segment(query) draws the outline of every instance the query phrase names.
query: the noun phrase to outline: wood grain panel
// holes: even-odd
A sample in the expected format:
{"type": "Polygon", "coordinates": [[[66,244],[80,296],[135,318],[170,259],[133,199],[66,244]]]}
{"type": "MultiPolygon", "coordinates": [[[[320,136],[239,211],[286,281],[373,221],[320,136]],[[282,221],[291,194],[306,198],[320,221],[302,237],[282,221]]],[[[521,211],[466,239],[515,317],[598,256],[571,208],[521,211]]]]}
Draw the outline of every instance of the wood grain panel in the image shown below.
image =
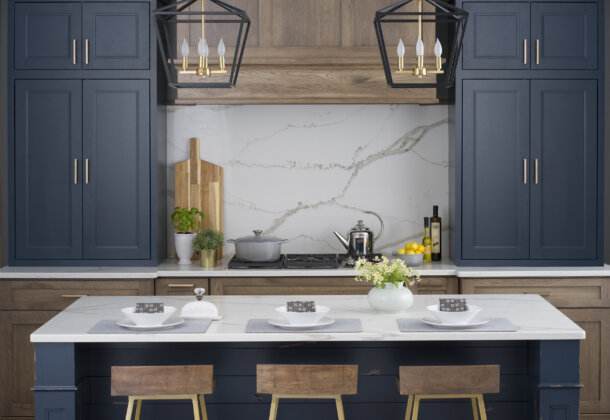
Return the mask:
{"type": "Polygon", "coordinates": [[[267,394],[318,395],[352,395],[357,393],[358,365],[257,365],[257,393],[267,394]]]}
{"type": "Polygon", "coordinates": [[[187,295],[194,296],[194,288],[204,288],[207,296],[209,293],[209,278],[157,278],[155,281],[155,295],[160,296],[182,296],[187,295]]]}
{"type": "Polygon", "coordinates": [[[180,395],[185,394],[209,394],[213,392],[213,365],[187,365],[185,366],[111,366],[111,396],[120,396],[180,395]]]}
{"type": "Polygon", "coordinates": [[[306,46],[318,47],[341,46],[341,0],[273,0],[272,45],[276,47],[306,46]]]}
{"type": "Polygon", "coordinates": [[[500,365],[474,365],[470,366],[399,366],[399,372],[400,394],[408,395],[426,394],[430,395],[449,394],[483,394],[499,392],[500,370],[500,365]]]}

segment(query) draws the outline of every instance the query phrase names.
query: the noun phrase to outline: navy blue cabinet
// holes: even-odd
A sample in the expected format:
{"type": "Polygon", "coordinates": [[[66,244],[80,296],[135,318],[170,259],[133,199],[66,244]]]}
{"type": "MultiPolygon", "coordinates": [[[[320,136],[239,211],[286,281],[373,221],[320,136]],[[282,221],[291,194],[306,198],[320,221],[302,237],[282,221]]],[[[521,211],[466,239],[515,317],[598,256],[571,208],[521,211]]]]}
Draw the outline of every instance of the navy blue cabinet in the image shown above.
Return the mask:
{"type": "Polygon", "coordinates": [[[469,12],[469,19],[463,45],[463,69],[520,69],[529,68],[528,55],[528,41],[530,29],[530,3],[520,3],[516,2],[506,3],[481,3],[469,2],[464,4],[464,8],[469,12]]]}
{"type": "Polygon", "coordinates": [[[15,82],[15,134],[18,140],[15,145],[15,205],[18,210],[15,215],[15,223],[18,234],[16,238],[16,257],[20,259],[79,259],[82,255],[82,174],[81,81],[67,80],[25,80],[15,82]]]}
{"type": "Polygon", "coordinates": [[[463,91],[464,133],[462,175],[463,179],[463,210],[462,253],[464,259],[529,259],[529,190],[527,168],[529,153],[529,82],[521,80],[464,80],[463,91]]]}
{"type": "Polygon", "coordinates": [[[79,51],[81,39],[81,3],[17,3],[15,7],[15,32],[14,41],[15,69],[69,69],[80,68],[80,55],[79,51]]]}
{"type": "Polygon", "coordinates": [[[149,81],[96,80],[84,81],[83,94],[83,158],[85,163],[83,229],[84,259],[150,259],[150,155],[149,112],[149,81]]]}
{"type": "Polygon", "coordinates": [[[595,259],[598,230],[597,209],[598,174],[597,161],[597,82],[593,80],[536,80],[531,82],[531,151],[534,172],[531,187],[531,257],[535,259],[595,259]]]}

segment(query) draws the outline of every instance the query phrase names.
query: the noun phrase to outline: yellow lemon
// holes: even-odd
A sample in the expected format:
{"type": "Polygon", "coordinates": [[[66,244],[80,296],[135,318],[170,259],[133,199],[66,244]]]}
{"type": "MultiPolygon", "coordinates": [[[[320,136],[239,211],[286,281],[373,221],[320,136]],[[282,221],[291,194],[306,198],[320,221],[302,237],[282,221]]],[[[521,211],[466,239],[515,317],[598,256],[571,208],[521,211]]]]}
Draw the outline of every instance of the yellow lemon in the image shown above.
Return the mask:
{"type": "Polygon", "coordinates": [[[408,255],[412,255],[416,253],[412,250],[408,250],[410,251],[406,251],[407,256],[408,255]]]}
{"type": "Polygon", "coordinates": [[[420,245],[422,244],[418,245],[418,251],[419,253],[423,253],[425,249],[424,245],[420,245]]]}
{"type": "Polygon", "coordinates": [[[410,250],[416,251],[418,249],[418,245],[417,243],[413,243],[411,244],[410,245],[410,250]]]}
{"type": "Polygon", "coordinates": [[[405,254],[406,252],[406,250],[401,248],[397,250],[397,253],[400,254],[405,254]]]}

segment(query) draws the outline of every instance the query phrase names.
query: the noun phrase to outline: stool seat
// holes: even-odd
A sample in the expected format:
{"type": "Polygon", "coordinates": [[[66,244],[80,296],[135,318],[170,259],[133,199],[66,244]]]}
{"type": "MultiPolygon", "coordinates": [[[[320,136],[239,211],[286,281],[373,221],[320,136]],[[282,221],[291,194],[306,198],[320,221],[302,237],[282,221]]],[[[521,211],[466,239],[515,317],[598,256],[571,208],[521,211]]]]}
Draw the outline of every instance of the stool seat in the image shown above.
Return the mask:
{"type": "Polygon", "coordinates": [[[111,396],[128,396],[128,406],[125,420],[131,420],[134,403],[136,404],[135,419],[139,420],[141,411],[142,401],[147,400],[169,400],[184,399],[192,401],[194,420],[207,420],[207,412],[204,398],[204,394],[211,394],[214,388],[213,371],[213,365],[188,365],[184,366],[111,366],[111,396]]]}
{"type": "Polygon", "coordinates": [[[334,399],[336,404],[338,419],[345,420],[341,396],[357,394],[358,365],[282,365],[272,364],[270,365],[257,365],[257,393],[272,394],[272,399],[269,420],[276,420],[279,399],[284,398],[334,399]]]}
{"type": "Polygon", "coordinates": [[[418,418],[420,399],[437,399],[466,398],[470,399],[473,413],[474,420],[482,419],[487,420],[484,404],[483,394],[499,392],[499,383],[500,369],[499,365],[472,365],[468,366],[399,366],[399,386],[401,395],[409,395],[405,420],[414,420],[418,418]]]}

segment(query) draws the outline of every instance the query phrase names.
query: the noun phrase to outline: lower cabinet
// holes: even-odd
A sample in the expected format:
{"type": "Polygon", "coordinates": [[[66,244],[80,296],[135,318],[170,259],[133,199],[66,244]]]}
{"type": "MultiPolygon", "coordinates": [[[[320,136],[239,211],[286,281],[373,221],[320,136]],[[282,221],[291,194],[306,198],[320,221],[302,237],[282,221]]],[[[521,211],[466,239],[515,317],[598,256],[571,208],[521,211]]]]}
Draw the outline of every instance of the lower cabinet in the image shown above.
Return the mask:
{"type": "Polygon", "coordinates": [[[209,278],[157,278],[155,281],[155,295],[160,296],[171,296],[194,295],[194,288],[204,288],[206,296],[210,294],[209,287],[209,278]]]}

